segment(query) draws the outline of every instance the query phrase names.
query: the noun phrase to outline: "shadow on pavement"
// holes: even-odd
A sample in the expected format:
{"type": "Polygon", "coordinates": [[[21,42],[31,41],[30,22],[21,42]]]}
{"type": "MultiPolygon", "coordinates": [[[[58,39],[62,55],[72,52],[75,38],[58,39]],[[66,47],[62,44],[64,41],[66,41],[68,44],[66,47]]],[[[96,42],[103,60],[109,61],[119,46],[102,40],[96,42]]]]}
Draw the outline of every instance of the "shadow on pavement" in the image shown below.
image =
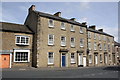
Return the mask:
{"type": "Polygon", "coordinates": [[[103,68],[103,70],[107,70],[116,71],[120,71],[120,66],[111,66],[103,68]]]}

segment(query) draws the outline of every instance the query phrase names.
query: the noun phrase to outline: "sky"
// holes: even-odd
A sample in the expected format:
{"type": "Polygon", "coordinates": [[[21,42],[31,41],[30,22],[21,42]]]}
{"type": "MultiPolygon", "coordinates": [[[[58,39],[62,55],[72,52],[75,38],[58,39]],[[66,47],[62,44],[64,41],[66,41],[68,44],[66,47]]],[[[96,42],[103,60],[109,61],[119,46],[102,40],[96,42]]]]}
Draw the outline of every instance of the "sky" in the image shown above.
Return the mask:
{"type": "Polygon", "coordinates": [[[36,10],[41,12],[50,13],[48,14],[53,14],[59,11],[63,14],[60,15],[64,18],[70,19],[71,18],[76,18],[76,22],[77,21],[81,23],[86,21],[88,26],[92,25],[96,25],[96,29],[98,29],[102,28],[104,32],[105,32],[114,36],[115,37],[115,41],[118,41],[118,2],[2,2],[2,8],[0,8],[0,15],[1,17],[2,15],[2,19],[0,19],[0,21],[14,23],[20,24],[24,24],[24,22],[28,14],[28,9],[31,5],[35,5],[36,6],[36,10]]]}

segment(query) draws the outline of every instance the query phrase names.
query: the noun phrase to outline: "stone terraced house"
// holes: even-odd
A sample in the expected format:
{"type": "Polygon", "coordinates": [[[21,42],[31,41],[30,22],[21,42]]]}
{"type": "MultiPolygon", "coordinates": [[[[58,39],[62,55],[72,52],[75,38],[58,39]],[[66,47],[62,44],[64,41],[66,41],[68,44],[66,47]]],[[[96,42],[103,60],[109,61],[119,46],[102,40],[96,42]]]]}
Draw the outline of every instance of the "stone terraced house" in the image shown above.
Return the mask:
{"type": "Polygon", "coordinates": [[[5,22],[0,22],[0,36],[3,36],[1,37],[0,38],[0,68],[6,68],[21,67],[30,67],[32,63],[31,64],[32,60],[32,42],[33,36],[32,38],[33,32],[25,26],[20,24],[9,23],[5,22]]]}

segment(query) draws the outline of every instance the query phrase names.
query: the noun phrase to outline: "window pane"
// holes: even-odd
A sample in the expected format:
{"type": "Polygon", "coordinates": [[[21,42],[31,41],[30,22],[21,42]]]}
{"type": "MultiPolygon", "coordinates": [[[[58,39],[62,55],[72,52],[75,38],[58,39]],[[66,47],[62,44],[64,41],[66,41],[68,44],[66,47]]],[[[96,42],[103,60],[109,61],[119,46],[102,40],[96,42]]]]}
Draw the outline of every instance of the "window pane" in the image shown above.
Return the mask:
{"type": "Polygon", "coordinates": [[[20,37],[17,37],[17,43],[20,43],[20,37]]]}
{"type": "Polygon", "coordinates": [[[28,44],[28,39],[30,38],[26,37],[26,44],[28,44]]]}
{"type": "Polygon", "coordinates": [[[52,26],[53,28],[53,20],[51,18],[49,21],[49,26],[52,26]]]}
{"type": "Polygon", "coordinates": [[[53,52],[49,52],[48,55],[48,63],[53,63],[53,52]]]}
{"type": "Polygon", "coordinates": [[[61,29],[65,29],[65,25],[63,21],[61,24],[61,29]]]}
{"type": "Polygon", "coordinates": [[[66,40],[64,36],[62,36],[61,39],[61,46],[65,46],[66,44],[66,40]]]}
{"type": "Polygon", "coordinates": [[[25,37],[21,37],[21,43],[25,43],[25,37]]]}
{"type": "Polygon", "coordinates": [[[28,52],[16,52],[15,55],[15,61],[20,61],[18,62],[24,61],[28,61],[28,52]]]}
{"type": "Polygon", "coordinates": [[[48,45],[53,45],[54,43],[54,35],[49,35],[48,45]]]}

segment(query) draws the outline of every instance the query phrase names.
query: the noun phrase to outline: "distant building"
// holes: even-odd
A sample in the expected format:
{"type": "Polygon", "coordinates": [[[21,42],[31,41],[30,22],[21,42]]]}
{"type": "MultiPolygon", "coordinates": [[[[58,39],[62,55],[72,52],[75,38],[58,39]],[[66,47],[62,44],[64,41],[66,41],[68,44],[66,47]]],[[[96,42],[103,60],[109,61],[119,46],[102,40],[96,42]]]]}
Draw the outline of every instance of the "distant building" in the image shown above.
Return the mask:
{"type": "Polygon", "coordinates": [[[0,41],[0,48],[1,46],[0,51],[0,68],[6,68],[21,67],[26,67],[24,66],[28,67],[28,66],[30,67],[32,63],[31,64],[32,60],[32,34],[33,34],[31,30],[29,30],[26,26],[18,24],[8,23],[4,22],[0,22],[0,36],[1,34],[0,41]]]}
{"type": "Polygon", "coordinates": [[[116,42],[115,43],[115,52],[117,59],[116,57],[116,62],[114,63],[120,64],[120,43],[116,42]]]}
{"type": "Polygon", "coordinates": [[[88,62],[89,66],[100,66],[109,65],[113,65],[113,64],[115,60],[114,45],[114,37],[104,32],[103,33],[103,29],[96,30],[96,26],[94,25],[92,26],[91,26],[87,29],[87,33],[88,37],[87,36],[88,40],[87,38],[88,41],[87,41],[89,53],[88,54],[88,62]]]}

